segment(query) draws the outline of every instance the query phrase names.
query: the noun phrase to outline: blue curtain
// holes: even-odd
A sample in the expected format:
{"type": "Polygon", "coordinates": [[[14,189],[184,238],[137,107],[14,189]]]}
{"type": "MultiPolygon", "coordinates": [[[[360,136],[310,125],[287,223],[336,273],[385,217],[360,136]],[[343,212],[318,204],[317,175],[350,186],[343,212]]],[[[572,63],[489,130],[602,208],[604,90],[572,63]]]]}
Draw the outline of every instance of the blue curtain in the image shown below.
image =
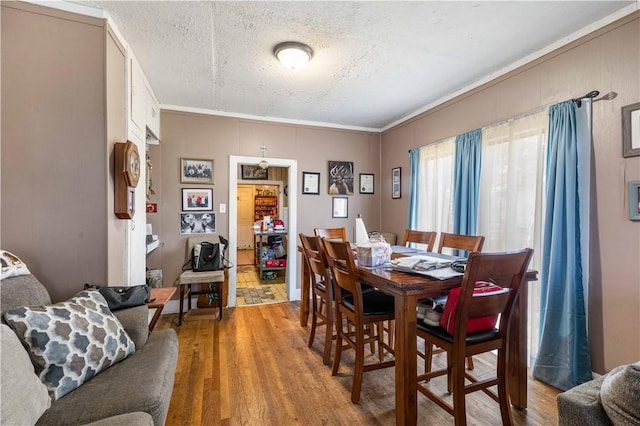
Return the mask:
{"type": "Polygon", "coordinates": [[[454,220],[453,229],[454,233],[469,235],[476,235],[477,229],[479,185],[481,165],[481,152],[482,132],[478,129],[456,137],[455,159],[454,168],[453,219],[454,220]]]}
{"type": "Polygon", "coordinates": [[[408,205],[408,219],[407,223],[409,229],[417,229],[418,217],[418,196],[419,174],[419,149],[411,149],[409,152],[410,172],[410,176],[408,198],[409,196],[408,205]]]}
{"type": "Polygon", "coordinates": [[[570,388],[592,379],[590,354],[587,337],[587,323],[583,283],[588,276],[588,264],[583,264],[582,250],[588,250],[588,246],[582,247],[588,239],[582,234],[589,230],[589,219],[581,216],[581,210],[588,207],[589,200],[581,199],[580,194],[588,194],[589,176],[584,175],[585,152],[590,150],[590,131],[585,131],[584,126],[589,127],[589,121],[582,118],[591,104],[584,104],[581,112],[571,100],[550,107],[549,130],[546,165],[546,206],[542,256],[540,342],[539,351],[533,370],[534,377],[562,390],[570,388]]]}

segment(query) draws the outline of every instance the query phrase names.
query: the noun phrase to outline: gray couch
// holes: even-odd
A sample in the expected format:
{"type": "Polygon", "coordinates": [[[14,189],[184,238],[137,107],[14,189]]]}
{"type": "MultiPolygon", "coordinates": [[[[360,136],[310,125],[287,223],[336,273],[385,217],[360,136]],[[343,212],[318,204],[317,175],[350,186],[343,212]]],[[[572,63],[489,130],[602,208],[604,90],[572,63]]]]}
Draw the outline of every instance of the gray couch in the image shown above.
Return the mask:
{"type": "MultiPolygon", "coordinates": [[[[98,426],[117,425],[164,425],[173,388],[178,352],[177,336],[173,329],[148,332],[148,309],[145,305],[113,312],[136,345],[135,353],[98,374],[74,390],[33,414],[39,425],[76,425],[93,424],[98,426]]],[[[50,297],[45,287],[31,274],[3,279],[0,283],[1,312],[20,306],[51,304],[50,297]]],[[[30,403],[17,398],[10,406],[5,398],[2,407],[3,418],[9,418],[10,411],[24,414],[24,410],[38,409],[30,403]]],[[[9,348],[17,351],[25,349],[19,345],[5,344],[6,333],[9,328],[3,325],[3,358],[10,359],[10,355],[24,356],[18,353],[12,354],[4,351],[9,348]]],[[[18,374],[18,381],[23,383],[13,383],[13,389],[22,388],[37,375],[33,372],[33,377],[26,376],[23,381],[18,374]]],[[[3,379],[2,388],[3,397],[13,391],[4,387],[11,385],[3,379]]]]}
{"type": "Polygon", "coordinates": [[[640,425],[640,369],[640,363],[619,366],[606,374],[561,393],[557,396],[558,422],[559,426],[632,425],[640,425]]]}

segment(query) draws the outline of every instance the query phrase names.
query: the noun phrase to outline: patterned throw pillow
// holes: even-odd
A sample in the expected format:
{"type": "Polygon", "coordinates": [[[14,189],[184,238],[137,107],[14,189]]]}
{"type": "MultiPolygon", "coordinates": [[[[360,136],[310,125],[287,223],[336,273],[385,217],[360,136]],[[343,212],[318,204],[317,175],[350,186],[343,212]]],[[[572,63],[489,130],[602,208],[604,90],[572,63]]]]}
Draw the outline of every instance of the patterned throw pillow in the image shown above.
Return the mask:
{"type": "Polygon", "coordinates": [[[13,254],[9,252],[4,250],[0,250],[0,264],[1,262],[0,280],[14,276],[25,275],[31,274],[27,267],[18,257],[13,254]]]}
{"type": "Polygon", "coordinates": [[[53,400],[57,400],[89,380],[103,370],[134,353],[136,347],[117,318],[110,311],[104,298],[97,290],[81,292],[68,301],[52,305],[20,307],[5,312],[4,317],[6,322],[15,332],[29,352],[41,381],[46,385],[53,400]]]}

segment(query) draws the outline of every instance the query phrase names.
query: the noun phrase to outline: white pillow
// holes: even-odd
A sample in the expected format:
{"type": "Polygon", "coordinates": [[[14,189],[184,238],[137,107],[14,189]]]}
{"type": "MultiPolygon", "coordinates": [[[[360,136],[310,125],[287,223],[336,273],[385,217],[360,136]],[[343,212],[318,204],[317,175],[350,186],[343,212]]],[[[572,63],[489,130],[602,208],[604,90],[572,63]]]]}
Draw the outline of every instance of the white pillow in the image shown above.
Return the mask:
{"type": "Polygon", "coordinates": [[[31,274],[27,267],[18,257],[13,254],[9,252],[4,250],[0,250],[0,261],[1,265],[0,280],[6,278],[14,276],[26,275],[31,274]]]}
{"type": "Polygon", "coordinates": [[[35,373],[34,368],[25,349],[14,332],[6,324],[0,324],[0,344],[2,349],[0,374],[2,378],[0,382],[0,425],[33,425],[44,412],[50,407],[51,403],[47,388],[41,381],[35,373]]]}

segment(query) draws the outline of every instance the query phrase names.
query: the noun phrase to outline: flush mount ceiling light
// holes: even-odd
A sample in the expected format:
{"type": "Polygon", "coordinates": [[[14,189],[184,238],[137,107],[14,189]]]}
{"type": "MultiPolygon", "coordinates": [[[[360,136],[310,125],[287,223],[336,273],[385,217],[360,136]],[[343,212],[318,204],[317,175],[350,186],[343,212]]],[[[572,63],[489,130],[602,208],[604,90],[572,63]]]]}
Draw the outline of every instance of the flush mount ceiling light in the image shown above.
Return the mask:
{"type": "Polygon", "coordinates": [[[275,46],[273,52],[276,57],[282,64],[288,68],[295,69],[303,66],[313,57],[313,50],[307,45],[299,42],[287,41],[279,44],[275,46]]]}

